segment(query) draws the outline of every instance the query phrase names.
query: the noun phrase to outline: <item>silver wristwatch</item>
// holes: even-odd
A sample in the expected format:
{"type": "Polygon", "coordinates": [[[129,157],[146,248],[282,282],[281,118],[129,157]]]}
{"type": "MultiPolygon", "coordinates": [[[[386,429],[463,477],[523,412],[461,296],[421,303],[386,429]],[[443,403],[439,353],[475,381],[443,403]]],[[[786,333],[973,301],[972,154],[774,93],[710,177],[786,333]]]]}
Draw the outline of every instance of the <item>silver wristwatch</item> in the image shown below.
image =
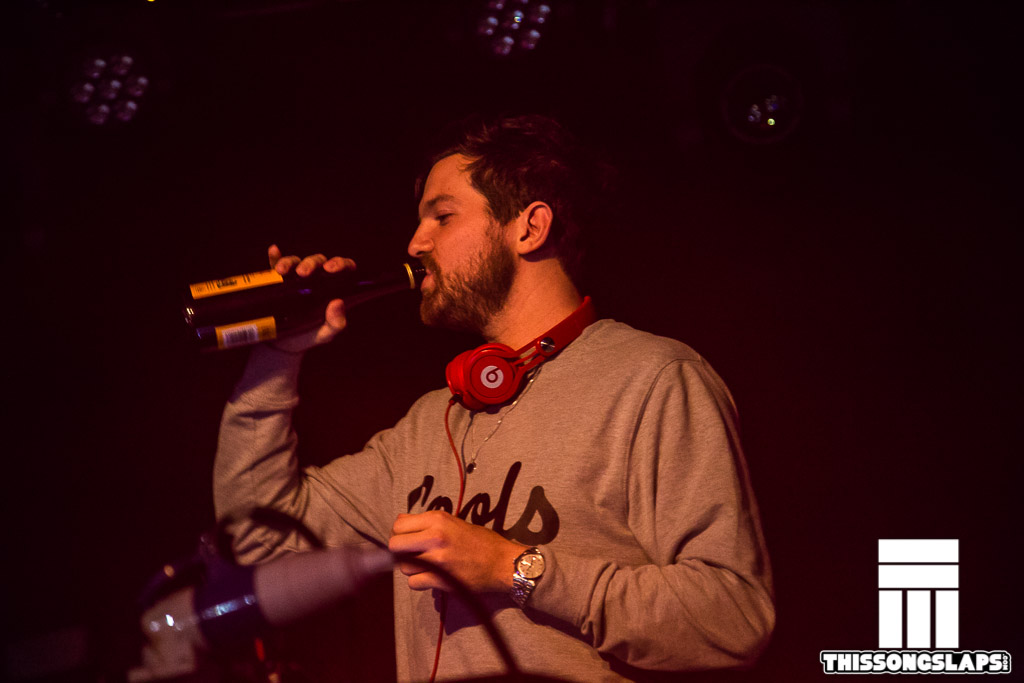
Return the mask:
{"type": "Polygon", "coordinates": [[[530,547],[517,557],[514,562],[513,584],[511,590],[511,596],[513,600],[519,607],[523,608],[538,582],[542,578],[545,568],[545,560],[538,547],[530,547]]]}

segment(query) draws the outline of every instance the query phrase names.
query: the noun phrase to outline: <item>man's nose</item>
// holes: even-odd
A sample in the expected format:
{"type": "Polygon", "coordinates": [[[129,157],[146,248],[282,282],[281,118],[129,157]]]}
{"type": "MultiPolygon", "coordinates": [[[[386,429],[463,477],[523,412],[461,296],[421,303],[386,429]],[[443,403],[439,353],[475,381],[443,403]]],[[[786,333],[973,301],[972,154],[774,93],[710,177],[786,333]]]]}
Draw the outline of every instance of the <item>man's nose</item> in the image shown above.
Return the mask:
{"type": "Polygon", "coordinates": [[[421,258],[423,254],[428,253],[433,247],[432,241],[422,228],[418,228],[414,234],[408,245],[407,252],[412,258],[421,258]]]}

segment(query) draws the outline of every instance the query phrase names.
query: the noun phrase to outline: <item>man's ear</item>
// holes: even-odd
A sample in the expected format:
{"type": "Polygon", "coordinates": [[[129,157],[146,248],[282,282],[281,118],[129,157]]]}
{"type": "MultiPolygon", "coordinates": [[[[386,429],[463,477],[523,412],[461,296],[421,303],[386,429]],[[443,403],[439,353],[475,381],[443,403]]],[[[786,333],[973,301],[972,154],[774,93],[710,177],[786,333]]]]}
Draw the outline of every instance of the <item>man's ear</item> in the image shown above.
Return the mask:
{"type": "Polygon", "coordinates": [[[536,201],[527,206],[514,221],[514,247],[519,255],[525,255],[533,253],[543,248],[547,243],[550,233],[553,216],[552,208],[546,202],[536,201]]]}

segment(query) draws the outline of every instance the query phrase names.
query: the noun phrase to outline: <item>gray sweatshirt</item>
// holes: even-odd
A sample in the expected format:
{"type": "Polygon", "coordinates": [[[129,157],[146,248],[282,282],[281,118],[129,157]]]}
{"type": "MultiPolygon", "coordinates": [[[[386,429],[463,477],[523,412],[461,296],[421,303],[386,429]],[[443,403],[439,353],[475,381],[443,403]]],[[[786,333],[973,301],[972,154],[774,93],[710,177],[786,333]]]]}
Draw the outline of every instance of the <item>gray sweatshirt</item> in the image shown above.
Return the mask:
{"type": "MultiPolygon", "coordinates": [[[[474,413],[457,404],[449,416],[452,433],[466,463],[475,458],[460,516],[524,544],[541,547],[548,568],[522,611],[505,594],[486,594],[484,599],[523,670],[579,681],[624,680],[630,669],[685,670],[748,665],[758,656],[775,624],[770,571],[755,504],[739,442],[734,404],[724,384],[706,362],[686,345],[601,319],[541,368],[516,404],[474,413]]],[[[272,506],[301,519],[332,546],[387,540],[397,514],[451,508],[459,492],[459,472],[443,426],[448,389],[424,394],[395,426],[373,436],[360,453],[337,458],[324,467],[298,468],[290,413],[297,403],[299,358],[258,346],[224,412],[214,476],[217,516],[255,505],[272,506]]],[[[394,579],[395,629],[399,681],[428,679],[440,620],[433,595],[408,589],[406,576],[396,571],[394,579]]],[[[458,600],[449,600],[438,680],[502,673],[502,664],[483,629],[458,600]]],[[[241,561],[260,562],[304,547],[298,538],[242,523],[233,529],[241,561]]]]}

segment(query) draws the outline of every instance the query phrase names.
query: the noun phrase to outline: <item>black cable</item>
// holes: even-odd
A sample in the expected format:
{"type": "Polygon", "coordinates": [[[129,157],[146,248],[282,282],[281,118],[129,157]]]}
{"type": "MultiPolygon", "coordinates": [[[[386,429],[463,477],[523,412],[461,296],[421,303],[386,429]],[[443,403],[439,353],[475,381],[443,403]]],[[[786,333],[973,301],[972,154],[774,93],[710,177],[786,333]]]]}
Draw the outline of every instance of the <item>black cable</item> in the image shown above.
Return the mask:
{"type": "Polygon", "coordinates": [[[479,597],[462,582],[441,566],[423,559],[412,553],[396,553],[392,555],[396,562],[408,563],[422,568],[441,577],[445,583],[451,587],[453,591],[471,610],[489,635],[496,650],[506,666],[508,674],[520,674],[521,672],[514,660],[505,640],[495,624],[492,616],[484,606],[479,597]]]}
{"type": "MultiPolygon", "coordinates": [[[[442,567],[409,553],[399,553],[393,555],[395,562],[405,562],[422,568],[441,577],[453,591],[470,609],[487,632],[494,646],[505,665],[509,674],[521,674],[520,670],[513,657],[504,638],[494,623],[492,616],[484,606],[479,597],[462,582],[442,567]]],[[[243,515],[258,524],[277,530],[292,530],[297,532],[314,548],[319,550],[326,548],[321,538],[300,520],[288,514],[272,508],[262,507],[254,507],[243,515]]],[[[233,561],[234,555],[226,529],[228,525],[236,520],[233,515],[227,515],[218,521],[214,544],[220,553],[233,561]],[[223,545],[227,545],[226,553],[223,545]]],[[[383,543],[364,534],[359,534],[378,547],[385,548],[383,543]]]]}

